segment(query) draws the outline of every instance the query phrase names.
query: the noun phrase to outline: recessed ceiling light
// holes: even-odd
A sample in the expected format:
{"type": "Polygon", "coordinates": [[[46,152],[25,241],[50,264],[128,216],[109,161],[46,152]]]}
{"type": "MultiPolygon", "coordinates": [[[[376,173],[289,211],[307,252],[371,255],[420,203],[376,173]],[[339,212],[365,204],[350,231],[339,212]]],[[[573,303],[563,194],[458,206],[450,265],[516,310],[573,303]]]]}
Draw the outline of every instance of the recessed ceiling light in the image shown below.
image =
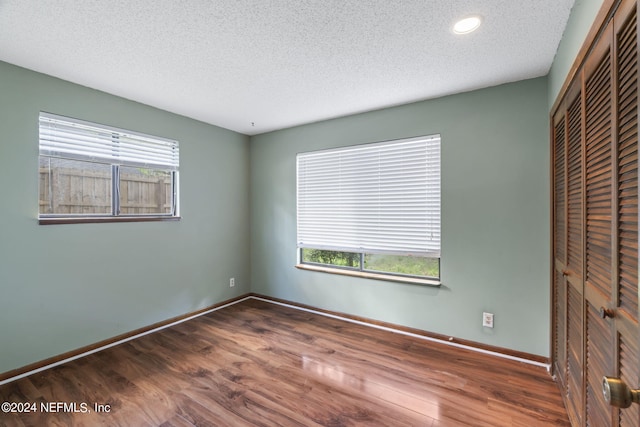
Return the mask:
{"type": "Polygon", "coordinates": [[[457,34],[467,34],[472,32],[479,28],[479,27],[483,19],[479,16],[471,16],[460,20],[455,24],[453,28],[453,32],[457,34]]]}

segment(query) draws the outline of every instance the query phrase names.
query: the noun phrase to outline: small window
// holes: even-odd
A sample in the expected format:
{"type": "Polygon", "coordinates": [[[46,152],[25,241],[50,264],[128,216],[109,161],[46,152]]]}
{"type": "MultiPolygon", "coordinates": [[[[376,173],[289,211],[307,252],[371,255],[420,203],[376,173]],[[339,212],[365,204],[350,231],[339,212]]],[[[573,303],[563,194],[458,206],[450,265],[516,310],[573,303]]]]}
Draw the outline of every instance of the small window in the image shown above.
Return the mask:
{"type": "Polygon", "coordinates": [[[403,276],[440,280],[440,135],[428,136],[297,154],[297,241],[300,263],[324,266],[338,270],[367,272],[392,276],[403,276]]]}
{"type": "Polygon", "coordinates": [[[45,113],[41,113],[39,121],[39,218],[41,223],[62,222],[66,219],[87,222],[107,220],[140,220],[169,219],[178,217],[178,187],[179,147],[176,141],[109,127],[45,113]]]}

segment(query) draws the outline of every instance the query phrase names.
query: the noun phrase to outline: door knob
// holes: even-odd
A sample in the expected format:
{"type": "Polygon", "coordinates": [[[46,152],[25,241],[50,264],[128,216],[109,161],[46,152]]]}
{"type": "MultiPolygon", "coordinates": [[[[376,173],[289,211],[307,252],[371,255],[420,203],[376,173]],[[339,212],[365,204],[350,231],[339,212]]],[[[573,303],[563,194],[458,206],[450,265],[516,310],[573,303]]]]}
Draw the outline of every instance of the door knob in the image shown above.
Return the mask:
{"type": "Polygon", "coordinates": [[[614,316],[614,311],[610,309],[608,309],[604,307],[600,307],[599,312],[600,317],[603,319],[604,319],[608,317],[613,318],[614,316]]]}
{"type": "Polygon", "coordinates": [[[612,406],[623,408],[628,408],[633,403],[640,403],[640,390],[631,390],[623,381],[618,378],[605,376],[602,383],[603,387],[603,394],[606,401],[608,403],[612,406]]]}

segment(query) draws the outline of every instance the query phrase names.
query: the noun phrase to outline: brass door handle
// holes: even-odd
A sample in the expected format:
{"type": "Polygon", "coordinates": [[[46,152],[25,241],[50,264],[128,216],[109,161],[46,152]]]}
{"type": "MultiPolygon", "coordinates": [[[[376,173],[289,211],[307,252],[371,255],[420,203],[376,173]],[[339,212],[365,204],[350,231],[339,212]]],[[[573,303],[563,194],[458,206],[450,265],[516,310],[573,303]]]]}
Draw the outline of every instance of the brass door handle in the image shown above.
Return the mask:
{"type": "Polygon", "coordinates": [[[606,402],[612,406],[623,408],[628,408],[633,403],[640,403],[640,390],[631,390],[623,381],[618,378],[605,376],[602,383],[603,389],[603,394],[606,402]]]}
{"type": "Polygon", "coordinates": [[[565,278],[566,277],[569,275],[569,271],[567,270],[562,270],[562,274],[565,278]]]}
{"type": "Polygon", "coordinates": [[[603,319],[608,318],[606,317],[613,318],[615,314],[613,310],[605,308],[606,307],[600,307],[599,312],[600,317],[603,319]]]}

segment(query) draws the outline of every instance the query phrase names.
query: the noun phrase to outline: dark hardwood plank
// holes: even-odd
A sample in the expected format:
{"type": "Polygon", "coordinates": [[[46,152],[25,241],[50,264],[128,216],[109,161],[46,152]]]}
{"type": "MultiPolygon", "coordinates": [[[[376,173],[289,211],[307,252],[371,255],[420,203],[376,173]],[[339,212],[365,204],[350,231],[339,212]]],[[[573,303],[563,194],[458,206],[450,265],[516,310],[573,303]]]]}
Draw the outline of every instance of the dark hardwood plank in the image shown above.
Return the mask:
{"type": "Polygon", "coordinates": [[[31,403],[62,402],[88,405],[90,413],[77,412],[0,414],[0,426],[80,425],[91,426],[354,426],[359,425],[376,426],[568,426],[569,422],[556,386],[544,368],[376,329],[256,300],[249,300],[240,303],[0,387],[0,401],[31,403]],[[109,413],[94,412],[94,404],[108,405],[109,413]]]}

